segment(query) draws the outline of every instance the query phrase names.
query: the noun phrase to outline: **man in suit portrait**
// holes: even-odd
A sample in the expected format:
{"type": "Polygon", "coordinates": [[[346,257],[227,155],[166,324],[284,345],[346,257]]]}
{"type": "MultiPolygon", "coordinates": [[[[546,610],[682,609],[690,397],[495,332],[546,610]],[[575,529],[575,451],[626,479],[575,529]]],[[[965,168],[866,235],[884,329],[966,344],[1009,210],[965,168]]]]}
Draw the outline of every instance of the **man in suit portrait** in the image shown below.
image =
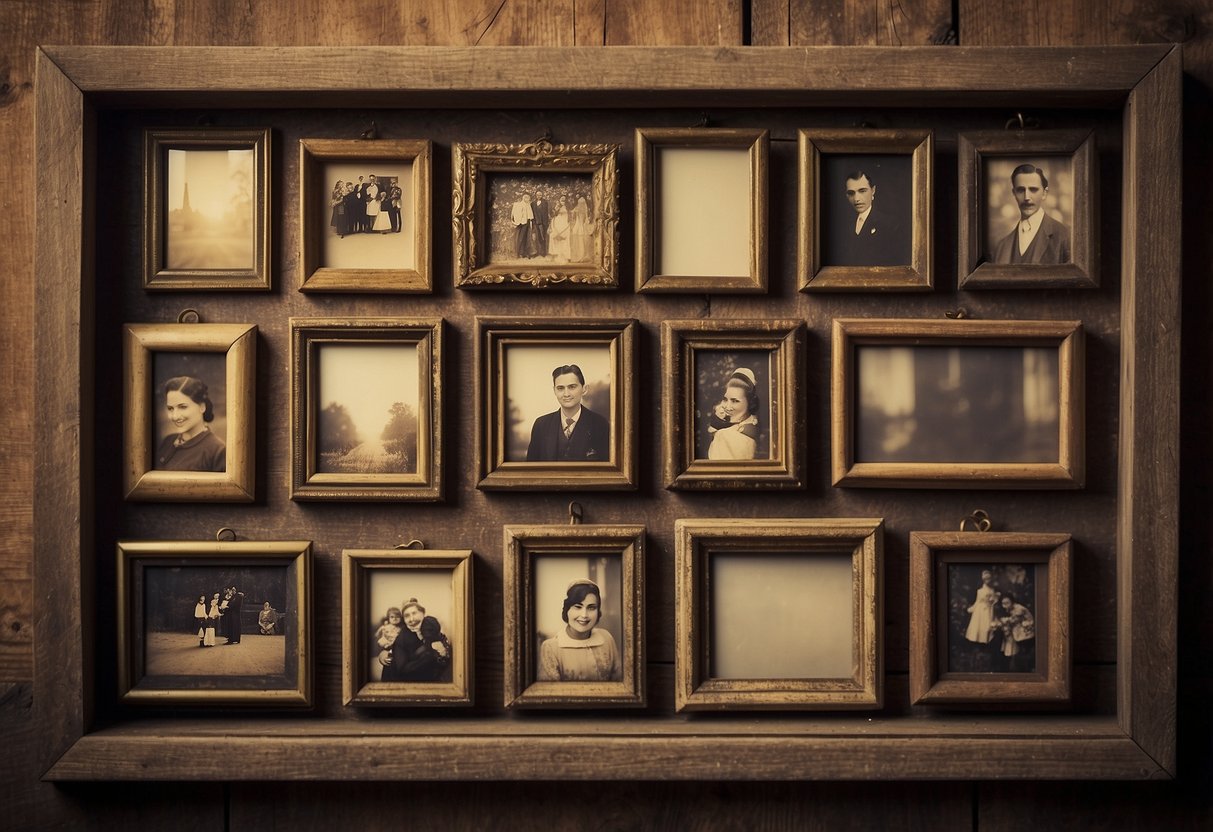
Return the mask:
{"type": "Polygon", "coordinates": [[[534,422],[527,451],[527,461],[591,461],[609,462],[610,426],[606,417],[583,406],[582,402],[585,392],[584,374],[577,364],[557,366],[552,373],[554,394],[560,406],[557,411],[541,416],[534,422]]]}
{"type": "Polygon", "coordinates": [[[868,171],[856,170],[845,175],[845,196],[854,211],[853,221],[845,222],[837,234],[837,258],[828,265],[851,266],[879,266],[908,265],[910,261],[909,242],[904,225],[894,211],[886,210],[887,205],[878,208],[876,200],[877,187],[868,171]]]}
{"type": "Polygon", "coordinates": [[[1048,215],[1045,210],[1048,194],[1048,179],[1041,169],[1031,164],[1021,164],[1011,172],[1012,193],[1019,207],[1020,219],[1008,235],[997,242],[994,247],[992,261],[997,264],[1054,265],[1071,262],[1070,233],[1068,227],[1048,215]]]}

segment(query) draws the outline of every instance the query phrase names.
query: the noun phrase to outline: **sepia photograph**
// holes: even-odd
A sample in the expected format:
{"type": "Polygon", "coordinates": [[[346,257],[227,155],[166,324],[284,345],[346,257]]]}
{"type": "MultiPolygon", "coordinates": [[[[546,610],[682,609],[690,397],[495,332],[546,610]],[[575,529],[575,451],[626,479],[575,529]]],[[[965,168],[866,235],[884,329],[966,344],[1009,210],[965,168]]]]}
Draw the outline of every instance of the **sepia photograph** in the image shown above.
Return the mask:
{"type": "Polygon", "coordinates": [[[611,435],[613,362],[609,345],[513,345],[504,352],[507,430],[506,460],[534,462],[611,462],[611,435]]]}
{"type": "Polygon", "coordinates": [[[552,265],[588,264],[594,259],[596,230],[592,175],[557,173],[533,174],[495,173],[488,175],[488,237],[491,264],[552,265]]]}
{"type": "Polygon", "coordinates": [[[1071,262],[1071,231],[1075,197],[1072,159],[1068,156],[1005,157],[983,158],[985,190],[985,226],[983,255],[987,261],[1002,265],[1059,265],[1071,262]]]}
{"type": "Polygon", "coordinates": [[[367,658],[368,680],[388,682],[451,682],[454,653],[448,631],[452,621],[452,590],[450,573],[418,570],[375,570],[368,576],[369,614],[365,623],[370,634],[369,641],[372,655],[367,658]]]}
{"type": "Polygon", "coordinates": [[[153,459],[153,470],[222,472],[226,470],[226,356],[218,353],[193,353],[155,352],[152,357],[152,373],[158,407],[154,412],[154,436],[161,437],[153,459]]]}
{"type": "Polygon", "coordinates": [[[1034,612],[1037,608],[1034,564],[992,563],[947,563],[948,628],[947,673],[1030,673],[1036,671],[1036,627],[1034,612]]]}
{"type": "Polygon", "coordinates": [[[536,664],[533,677],[538,681],[559,682],[622,682],[623,659],[615,634],[622,634],[622,562],[618,556],[580,556],[572,553],[567,556],[554,555],[535,558],[532,565],[534,594],[536,664]]]}
{"type": "Polygon", "coordinates": [[[824,229],[821,260],[823,266],[908,266],[911,262],[911,240],[913,228],[913,159],[908,154],[823,154],[821,158],[821,179],[823,184],[822,225],[824,229]]]}
{"type": "Polygon", "coordinates": [[[715,460],[747,460],[771,458],[770,441],[772,426],[771,393],[771,353],[767,350],[721,350],[701,349],[695,351],[696,406],[695,458],[715,460]]]}
{"type": "Polygon", "coordinates": [[[412,228],[415,218],[412,214],[412,167],[397,162],[368,160],[360,163],[330,163],[323,165],[324,181],[332,183],[327,208],[320,217],[326,221],[321,267],[344,269],[371,269],[412,268],[414,264],[412,228]],[[409,233],[403,233],[407,225],[409,233]]]}

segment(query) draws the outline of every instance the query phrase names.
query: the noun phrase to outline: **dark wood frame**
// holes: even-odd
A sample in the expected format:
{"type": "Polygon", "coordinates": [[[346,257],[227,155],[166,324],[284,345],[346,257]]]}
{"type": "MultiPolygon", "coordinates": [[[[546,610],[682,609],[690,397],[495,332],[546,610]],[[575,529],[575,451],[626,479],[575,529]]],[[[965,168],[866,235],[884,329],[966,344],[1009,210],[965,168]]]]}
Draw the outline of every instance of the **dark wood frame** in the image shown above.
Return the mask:
{"type": "Polygon", "coordinates": [[[1037,534],[986,532],[910,532],[910,697],[913,704],[958,704],[993,707],[1009,704],[1037,703],[1054,707],[1069,703],[1071,691],[1071,557],[1073,545],[1069,534],[1037,534]],[[1044,580],[1038,572],[1036,608],[1038,673],[952,673],[946,671],[947,587],[940,584],[940,568],[952,563],[997,563],[1031,563],[1043,568],[1044,580]]]}
{"type": "Polygon", "coordinates": [[[1116,714],[913,718],[868,716],[756,720],[645,718],[596,722],[594,754],[570,756],[588,725],[585,719],[391,719],[360,725],[358,735],[324,720],[241,720],[239,734],[221,729],[234,750],[278,753],[287,763],[272,772],[275,779],[680,779],[966,779],[984,775],[993,756],[1013,775],[1038,779],[1144,779],[1175,776],[1176,748],[1178,471],[1179,437],[1180,208],[1167,185],[1180,168],[1182,49],[1171,44],[1118,47],[998,48],[945,47],[529,49],[530,73],[518,77],[516,50],[488,48],[299,48],[285,61],[282,49],[155,48],[107,47],[45,47],[36,54],[37,163],[50,193],[83,193],[46,222],[36,223],[35,570],[38,596],[57,599],[35,607],[34,715],[49,780],[224,780],[230,772],[198,751],[214,744],[215,725],[170,717],[150,723],[95,724],[92,649],[78,634],[77,620],[93,610],[96,435],[94,401],[85,395],[77,411],[62,408],[63,389],[92,389],[96,270],[91,240],[95,227],[96,114],[100,108],[172,100],[176,106],[231,106],[233,101],[290,106],[568,106],[571,91],[580,105],[651,107],[794,105],[900,106],[1101,106],[1120,112],[1124,127],[1120,276],[1120,404],[1117,461],[1117,703],[1116,714]],[[534,89],[534,77],[562,77],[560,90],[534,89]],[[378,67],[371,89],[366,79],[366,65],[378,67]],[[582,72],[562,72],[573,61],[582,72]]]}

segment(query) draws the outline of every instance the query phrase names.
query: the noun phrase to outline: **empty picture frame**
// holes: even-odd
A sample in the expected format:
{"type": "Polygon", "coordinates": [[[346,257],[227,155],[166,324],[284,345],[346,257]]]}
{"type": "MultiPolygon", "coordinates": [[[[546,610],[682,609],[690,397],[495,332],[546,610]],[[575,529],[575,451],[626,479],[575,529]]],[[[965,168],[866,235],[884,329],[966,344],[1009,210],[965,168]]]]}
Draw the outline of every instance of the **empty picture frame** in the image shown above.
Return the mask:
{"type": "Polygon", "coordinates": [[[150,129],[144,131],[144,212],[143,287],[148,290],[229,291],[241,290],[264,291],[271,289],[270,248],[270,129],[229,130],[209,129],[150,129]]]}
{"type": "Polygon", "coordinates": [[[1089,130],[1010,130],[964,133],[958,137],[960,206],[959,215],[959,287],[965,289],[1059,288],[1094,288],[1099,286],[1096,233],[1097,183],[1095,176],[1095,135],[1089,130]]]}
{"type": "Polygon", "coordinates": [[[509,708],[577,708],[642,707],[645,703],[644,608],[643,585],[645,533],[644,526],[584,525],[508,525],[504,527],[504,561],[505,705],[509,708]]]}
{"type": "Polygon", "coordinates": [[[472,705],[474,659],[472,552],[468,550],[346,549],[342,554],[343,704],[361,706],[396,705],[455,706],[472,705]]]}
{"type": "Polygon", "coordinates": [[[799,181],[798,270],[800,291],[927,291],[932,289],[933,137],[932,130],[899,130],[803,129],[799,131],[799,181]]]}
{"type": "Polygon", "coordinates": [[[879,519],[830,519],[766,518],[758,519],[678,519],[675,524],[675,710],[845,710],[881,708],[883,696],[882,594],[883,521],[879,519]],[[752,624],[762,621],[757,636],[752,624]]]}
{"type": "Polygon", "coordinates": [[[912,704],[952,704],[970,707],[1033,703],[1057,706],[1068,704],[1071,693],[1071,537],[1067,534],[972,532],[910,532],[910,694],[912,704]]]}
{"type": "Polygon", "coordinates": [[[291,500],[319,500],[435,502],[442,499],[442,364],[444,323],[442,318],[291,318],[292,421],[291,500]]]}
{"type": "Polygon", "coordinates": [[[307,707],[312,700],[311,597],[311,541],[118,541],[117,548],[118,691],[121,702],[134,705],[191,706],[307,707]]]}
{"type": "Polygon", "coordinates": [[[767,221],[769,134],[767,130],[712,128],[638,128],[635,137],[636,169],[636,292],[763,293],[767,291],[767,221]]]}
{"type": "Polygon", "coordinates": [[[535,490],[628,490],[636,488],[635,399],[633,380],[636,323],[635,319],[548,318],[532,317],[510,318],[476,317],[476,398],[479,488],[535,490]]]}
{"type": "Polygon", "coordinates": [[[123,324],[124,400],[123,482],[125,498],[134,501],[196,502],[251,502],[255,492],[255,378],[257,327],[251,324],[123,324]]]}
{"type": "Polygon", "coordinates": [[[665,486],[672,489],[803,488],[805,385],[802,380],[805,325],[801,320],[733,320],[694,319],[663,321],[661,330],[663,377],[662,400],[665,486]]]}
{"type": "Polygon", "coordinates": [[[453,254],[455,287],[467,289],[492,288],[570,288],[613,289],[618,286],[618,193],[617,166],[618,144],[554,145],[548,140],[526,144],[460,143],[453,144],[453,254]]]}
{"type": "Polygon", "coordinates": [[[985,488],[1081,488],[1084,484],[1084,346],[1082,323],[1071,321],[1015,321],[835,319],[833,329],[832,410],[832,478],[835,486],[943,488],[979,485],[985,488]]]}
{"type": "Polygon", "coordinates": [[[300,144],[300,238],[302,247],[300,291],[309,292],[356,292],[427,293],[432,291],[430,218],[432,155],[430,140],[351,140],[301,139],[300,144]]]}

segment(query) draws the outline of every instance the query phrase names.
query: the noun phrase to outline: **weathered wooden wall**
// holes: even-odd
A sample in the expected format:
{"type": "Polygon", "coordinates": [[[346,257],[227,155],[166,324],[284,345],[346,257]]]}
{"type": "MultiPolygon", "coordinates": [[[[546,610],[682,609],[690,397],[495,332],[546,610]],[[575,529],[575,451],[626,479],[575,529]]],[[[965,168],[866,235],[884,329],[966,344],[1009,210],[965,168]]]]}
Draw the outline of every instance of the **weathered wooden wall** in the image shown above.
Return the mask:
{"type": "MultiPolygon", "coordinates": [[[[1213,513],[1208,512],[1213,466],[1213,351],[1210,210],[1210,88],[1213,82],[1213,5],[1205,0],[780,0],[366,0],[344,4],[305,0],[286,5],[210,0],[8,0],[0,5],[0,198],[0,402],[0,733],[6,745],[0,764],[0,828],[374,828],[406,822],[413,828],[647,828],[930,829],[1115,828],[1206,829],[1213,825],[1211,804],[1213,607],[1206,599],[1213,588],[1213,513]],[[37,781],[36,730],[30,718],[33,654],[32,609],[56,600],[37,597],[31,573],[33,373],[32,337],[34,205],[76,199],[76,194],[40,194],[33,156],[33,49],[36,44],[249,45],[677,45],[916,45],[1107,44],[1185,42],[1185,167],[1175,173],[1175,194],[1185,200],[1184,413],[1183,423],[1180,647],[1180,780],[1165,784],[932,784],[927,786],[782,784],[560,784],[459,784],[413,787],[402,801],[396,786],[256,786],[208,784],[131,787],[54,787],[37,781]]],[[[74,407],[71,391],[64,391],[64,408],[74,407]]]]}

